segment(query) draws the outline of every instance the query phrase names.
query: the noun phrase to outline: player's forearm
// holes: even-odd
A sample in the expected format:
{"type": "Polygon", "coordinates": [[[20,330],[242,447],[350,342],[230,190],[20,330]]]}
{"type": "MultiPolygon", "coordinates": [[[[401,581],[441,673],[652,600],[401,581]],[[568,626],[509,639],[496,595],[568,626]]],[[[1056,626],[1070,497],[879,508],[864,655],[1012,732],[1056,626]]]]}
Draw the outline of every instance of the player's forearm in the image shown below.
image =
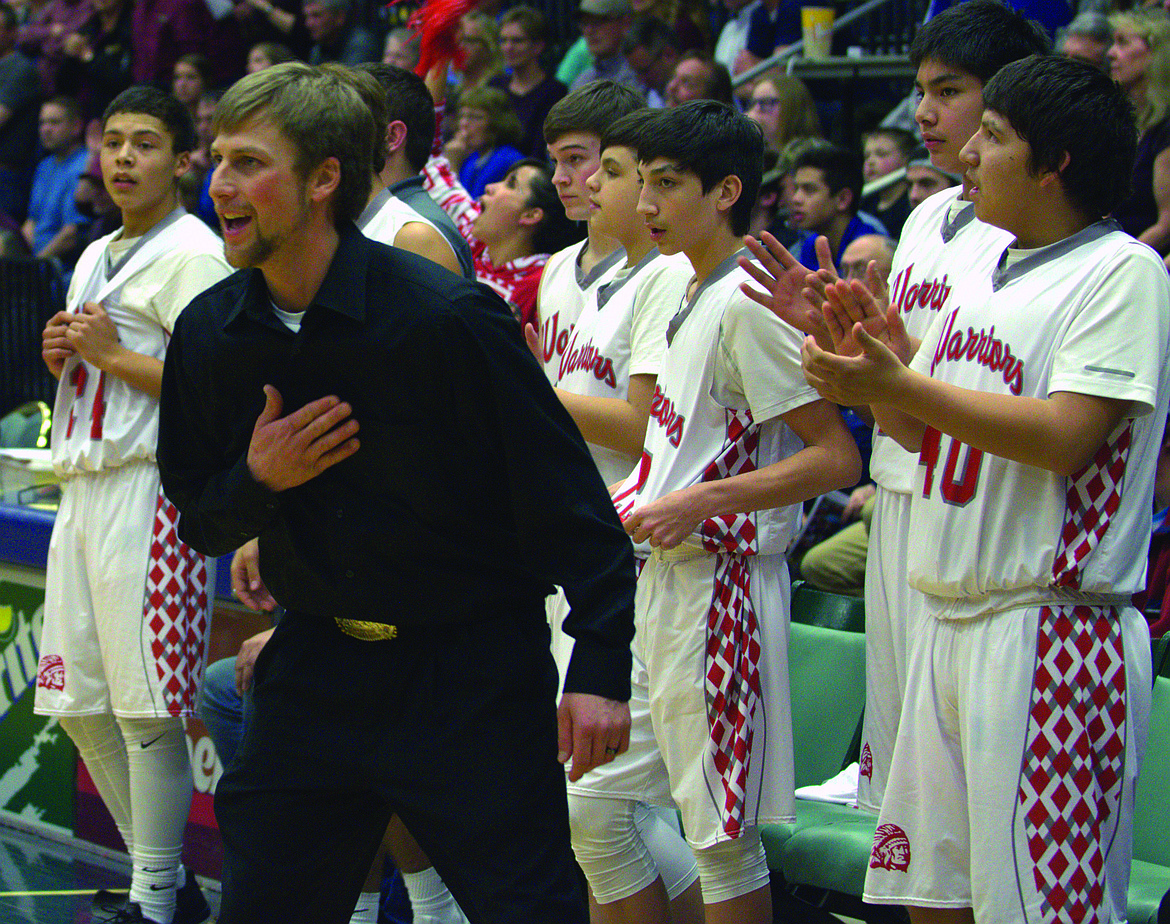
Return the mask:
{"type": "Polygon", "coordinates": [[[138,353],[120,347],[96,364],[100,368],[153,398],[158,399],[161,393],[163,370],[163,362],[154,357],[138,353]]]}
{"type": "Polygon", "coordinates": [[[920,449],[925,427],[922,421],[894,407],[874,404],[870,406],[875,424],[887,435],[894,439],[908,451],[917,453],[920,449]]]}
{"type": "Polygon", "coordinates": [[[913,372],[908,371],[906,386],[892,402],[899,409],[970,446],[1017,462],[1067,476],[1080,470],[1091,461],[1094,455],[1128,410],[1129,402],[1064,392],[1056,393],[1045,399],[990,393],[966,389],[913,372]]]}
{"type": "Polygon", "coordinates": [[[587,441],[625,454],[636,460],[642,452],[648,417],[646,413],[624,399],[577,395],[557,387],[555,391],[587,441]]]}
{"type": "Polygon", "coordinates": [[[861,471],[861,461],[855,444],[845,431],[846,439],[810,445],[785,459],[759,470],[714,481],[697,484],[686,490],[695,492],[696,506],[704,519],[729,513],[747,513],[795,504],[831,491],[850,487],[858,481],[861,471]]]}

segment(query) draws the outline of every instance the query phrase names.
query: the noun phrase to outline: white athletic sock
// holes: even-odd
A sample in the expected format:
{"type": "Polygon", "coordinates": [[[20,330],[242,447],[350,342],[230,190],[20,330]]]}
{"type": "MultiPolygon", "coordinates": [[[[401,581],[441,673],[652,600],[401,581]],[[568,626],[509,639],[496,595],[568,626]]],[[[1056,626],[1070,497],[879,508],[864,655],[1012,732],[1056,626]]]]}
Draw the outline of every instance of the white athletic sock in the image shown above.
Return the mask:
{"type": "Polygon", "coordinates": [[[380,892],[361,892],[357,905],[350,920],[350,924],[377,924],[380,901],[380,892]]]}
{"type": "Polygon", "coordinates": [[[411,901],[415,924],[470,924],[461,909],[433,867],[417,873],[401,873],[411,901]]]}
{"type": "Polygon", "coordinates": [[[119,719],[129,758],[131,813],[134,835],[133,870],[130,899],[140,904],[144,917],[162,924],[170,924],[174,915],[180,875],[182,844],[193,788],[185,734],[179,718],[119,719]]]}
{"type": "Polygon", "coordinates": [[[97,790],[122,836],[128,853],[133,854],[133,832],[131,822],[131,803],[127,751],[122,733],[114,716],[108,714],[59,717],[59,723],[73,741],[88,770],[97,790]]]}

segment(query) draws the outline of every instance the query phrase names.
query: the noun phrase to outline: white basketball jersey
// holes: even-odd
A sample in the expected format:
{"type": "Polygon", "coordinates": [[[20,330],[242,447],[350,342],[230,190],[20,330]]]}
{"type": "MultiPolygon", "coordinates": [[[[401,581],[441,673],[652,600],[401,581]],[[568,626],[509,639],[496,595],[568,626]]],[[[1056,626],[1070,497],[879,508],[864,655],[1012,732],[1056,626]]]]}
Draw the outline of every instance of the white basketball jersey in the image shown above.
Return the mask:
{"type": "Polygon", "coordinates": [[[436,225],[407,203],[392,194],[388,190],[384,190],[372,200],[357,221],[358,228],[368,238],[390,246],[394,246],[397,235],[406,224],[413,222],[420,222],[429,226],[441,234],[436,225]]]}
{"type": "MultiPolygon", "coordinates": [[[[917,207],[906,221],[895,254],[889,282],[891,304],[899,305],[901,318],[910,336],[922,339],[939,313],[950,307],[958,291],[969,293],[974,286],[989,293],[991,272],[999,256],[1012,240],[1011,234],[974,218],[973,207],[968,203],[958,211],[961,186],[934,194],[917,207]]],[[[870,464],[871,477],[881,488],[905,494],[912,491],[916,457],[875,427],[870,464]]]]}
{"type": "MultiPolygon", "coordinates": [[[[233,272],[223,257],[223,244],[201,219],[176,211],[123,253],[118,230],[88,246],[77,263],[68,294],[67,310],[78,314],[86,301],[100,302],[116,326],[121,344],[131,351],[164,360],[169,335],[179,314],[197,295],[233,272]],[[111,259],[111,243],[121,263],[111,259]]],[[[113,468],[133,459],[155,460],[158,420],[158,400],[75,356],[66,361],[57,392],[53,414],[51,450],[55,471],[62,475],[113,468]]]]}
{"type": "Polygon", "coordinates": [[[1160,257],[1109,222],[1099,222],[1074,236],[1012,262],[1004,259],[994,273],[990,297],[970,298],[959,292],[925,337],[911,368],[940,380],[978,391],[1044,399],[1060,391],[1132,401],[1132,410],[1086,468],[1069,478],[976,450],[929,428],[920,454],[911,506],[910,584],[924,593],[957,600],[941,616],[960,618],[1030,602],[1071,597],[1111,603],[1125,602],[1144,587],[1155,469],[1167,408],[1167,366],[1170,355],[1170,283],[1160,257]]]}
{"type": "MultiPolygon", "coordinates": [[[[690,263],[684,255],[662,256],[655,248],[635,266],[606,283],[587,289],[584,307],[572,331],[558,367],[558,387],[575,394],[609,398],[625,399],[628,395],[630,376],[641,374],[658,375],[666,345],[666,328],[684,297],[692,272],[690,263]]],[[[638,460],[613,449],[590,443],[589,447],[605,484],[611,485],[625,478],[638,460]]]]}
{"type": "Polygon", "coordinates": [[[545,265],[538,291],[538,303],[541,333],[543,367],[552,385],[559,385],[559,366],[574,326],[584,306],[586,292],[592,288],[609,281],[624,263],[625,255],[622,248],[597,263],[588,274],[582,272],[579,261],[589,243],[585,240],[567,247],[549,257],[545,265]]]}
{"type": "MultiPolygon", "coordinates": [[[[740,285],[752,279],[735,261],[746,249],[725,260],[682,307],[668,327],[668,343],[653,400],[642,459],[613,498],[623,519],[633,510],[675,490],[764,468],[802,449],[803,443],[778,417],[819,398],[803,379],[800,354],[802,335],[740,292],[740,285]]],[[[721,516],[704,521],[688,541],[712,552],[721,550],[743,554],[783,554],[799,517],[799,504],[781,508],[721,516]]]]}

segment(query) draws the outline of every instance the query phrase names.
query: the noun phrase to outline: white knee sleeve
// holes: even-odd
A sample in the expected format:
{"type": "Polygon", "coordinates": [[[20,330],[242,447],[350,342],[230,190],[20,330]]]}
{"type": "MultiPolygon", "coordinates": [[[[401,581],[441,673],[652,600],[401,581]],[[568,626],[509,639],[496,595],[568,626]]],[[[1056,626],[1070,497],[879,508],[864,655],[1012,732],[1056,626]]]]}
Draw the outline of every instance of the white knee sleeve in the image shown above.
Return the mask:
{"type": "Polygon", "coordinates": [[[586,876],[595,899],[600,904],[608,904],[634,894],[651,885],[658,876],[658,871],[634,824],[633,818],[635,803],[630,800],[583,796],[569,793],[569,808],[572,845],[578,863],[586,876]]]}
{"type": "Polygon", "coordinates": [[[739,838],[694,851],[698,866],[704,903],[711,904],[735,898],[769,884],[769,871],[764,850],[758,829],[749,827],[739,838]]]}
{"type": "Polygon", "coordinates": [[[677,812],[673,809],[637,803],[634,812],[634,821],[639,835],[646,847],[659,874],[662,878],[669,899],[674,900],[695,882],[698,877],[698,869],[694,853],[682,836],[679,827],[677,812]]]}
{"type": "Polygon", "coordinates": [[[101,797],[123,838],[128,852],[133,853],[133,831],[131,823],[131,805],[127,749],[117,721],[111,713],[95,715],[64,715],[59,717],[59,723],[73,741],[88,770],[101,797]]]}

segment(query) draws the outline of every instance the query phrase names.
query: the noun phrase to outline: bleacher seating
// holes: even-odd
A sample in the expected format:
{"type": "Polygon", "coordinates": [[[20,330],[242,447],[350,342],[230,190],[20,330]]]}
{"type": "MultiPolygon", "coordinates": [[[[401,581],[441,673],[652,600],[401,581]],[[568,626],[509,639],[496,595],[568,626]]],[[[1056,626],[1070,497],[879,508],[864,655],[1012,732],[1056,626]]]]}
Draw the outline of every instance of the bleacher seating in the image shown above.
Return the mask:
{"type": "Polygon", "coordinates": [[[43,449],[48,447],[51,422],[51,409],[44,401],[30,401],[0,418],[0,448],[14,448],[43,449]]]}

